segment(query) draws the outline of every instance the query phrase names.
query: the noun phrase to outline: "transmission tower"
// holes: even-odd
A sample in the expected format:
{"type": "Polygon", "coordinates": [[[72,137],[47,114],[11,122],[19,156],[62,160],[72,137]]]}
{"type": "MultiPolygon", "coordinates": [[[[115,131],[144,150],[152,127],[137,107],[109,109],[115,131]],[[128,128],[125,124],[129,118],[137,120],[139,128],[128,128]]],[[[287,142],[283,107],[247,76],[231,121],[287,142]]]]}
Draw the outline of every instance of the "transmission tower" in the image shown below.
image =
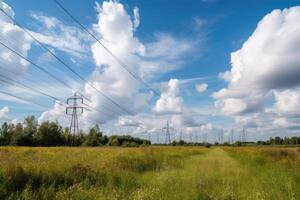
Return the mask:
{"type": "Polygon", "coordinates": [[[221,145],[224,141],[223,142],[224,131],[222,127],[219,137],[219,142],[221,145]]]}
{"type": "Polygon", "coordinates": [[[243,143],[247,142],[247,137],[245,127],[243,126],[242,138],[242,142],[245,142],[243,143]]]}
{"type": "Polygon", "coordinates": [[[231,133],[231,144],[234,144],[234,130],[232,128],[231,133]]]}
{"type": "Polygon", "coordinates": [[[183,140],[182,139],[182,131],[181,129],[179,136],[179,141],[183,140]]]}
{"type": "Polygon", "coordinates": [[[193,134],[195,134],[195,143],[198,143],[199,141],[198,132],[197,131],[193,134]]]}
{"type": "Polygon", "coordinates": [[[202,134],[202,141],[203,143],[207,143],[207,133],[204,131],[202,134]]]}
{"type": "Polygon", "coordinates": [[[70,131],[71,135],[76,136],[80,135],[79,134],[79,133],[78,114],[82,114],[83,112],[83,107],[81,106],[83,103],[83,97],[78,95],[75,93],[72,97],[68,98],[67,101],[66,113],[67,115],[71,115],[70,131]]]}
{"type": "Polygon", "coordinates": [[[160,132],[158,130],[157,135],[157,144],[161,143],[160,142],[160,132]]]}
{"type": "Polygon", "coordinates": [[[165,131],[165,144],[170,144],[171,142],[171,137],[170,133],[171,129],[172,131],[175,129],[169,126],[169,122],[167,119],[167,122],[166,127],[162,128],[162,131],[165,131]]]}

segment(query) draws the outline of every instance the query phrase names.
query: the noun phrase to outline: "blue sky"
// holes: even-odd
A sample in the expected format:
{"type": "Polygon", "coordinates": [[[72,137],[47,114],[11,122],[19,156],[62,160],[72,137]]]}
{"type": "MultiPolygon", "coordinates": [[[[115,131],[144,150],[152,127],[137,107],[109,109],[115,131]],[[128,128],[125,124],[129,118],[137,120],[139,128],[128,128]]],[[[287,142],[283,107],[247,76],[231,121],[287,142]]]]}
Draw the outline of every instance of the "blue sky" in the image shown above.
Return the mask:
{"type": "MultiPolygon", "coordinates": [[[[223,127],[227,135],[232,128],[240,131],[242,126],[248,127],[250,138],[254,140],[264,138],[278,134],[293,135],[298,131],[295,121],[296,111],[300,100],[297,83],[285,81],[293,78],[293,70],[299,69],[295,57],[279,65],[274,55],[273,49],[284,49],[283,57],[293,56],[293,43],[298,41],[299,24],[295,22],[299,10],[297,1],[280,0],[232,1],[213,0],[177,1],[106,1],[77,1],[65,0],[60,2],[72,13],[119,57],[129,66],[131,70],[162,94],[158,96],[134,79],[111,59],[108,54],[97,46],[95,41],[85,33],[51,0],[40,1],[30,0],[26,1],[4,0],[0,4],[9,6],[6,11],[15,13],[14,18],[64,61],[118,103],[136,114],[126,115],[103,99],[99,94],[77,78],[29,38],[19,41],[16,37],[26,37],[22,30],[10,22],[2,23],[3,29],[7,26],[16,29],[7,34],[3,30],[0,36],[2,42],[17,49],[23,45],[30,45],[30,50],[23,46],[20,51],[27,57],[45,68],[72,86],[73,91],[79,91],[92,100],[91,106],[109,113],[113,113],[113,117],[103,117],[96,113],[85,113],[81,118],[92,123],[82,123],[82,127],[91,126],[95,121],[101,122],[106,129],[112,131],[125,130],[134,134],[156,134],[168,119],[177,130],[182,130],[187,134],[195,134],[201,132],[210,134],[212,141],[223,127]],[[283,67],[287,67],[286,73],[276,72],[283,67]],[[243,52],[234,57],[230,56],[237,51],[243,52]],[[285,38],[276,32],[280,33],[286,29],[285,38]],[[282,44],[286,37],[290,38],[287,44],[282,44]],[[283,107],[286,103],[294,106],[290,108],[283,107]],[[258,85],[252,90],[253,82],[258,85]],[[261,125],[272,123],[277,126],[261,125]],[[258,54],[259,49],[265,49],[258,54]]],[[[57,120],[67,127],[69,119],[63,116],[64,108],[57,105],[50,99],[3,83],[1,89],[47,106],[49,110],[33,105],[21,103],[16,99],[1,94],[0,109],[0,120],[22,120],[26,115],[33,114],[40,120],[57,120]]],[[[4,68],[0,68],[5,76],[12,76],[5,68],[16,70],[15,79],[65,100],[73,92],[30,65],[26,65],[19,60],[11,61],[3,59],[1,64],[4,68]],[[24,64],[23,69],[19,71],[17,66],[24,64]]],[[[0,15],[0,20],[5,20],[5,16],[0,15]]],[[[294,50],[294,54],[298,54],[298,49],[294,50]]]]}

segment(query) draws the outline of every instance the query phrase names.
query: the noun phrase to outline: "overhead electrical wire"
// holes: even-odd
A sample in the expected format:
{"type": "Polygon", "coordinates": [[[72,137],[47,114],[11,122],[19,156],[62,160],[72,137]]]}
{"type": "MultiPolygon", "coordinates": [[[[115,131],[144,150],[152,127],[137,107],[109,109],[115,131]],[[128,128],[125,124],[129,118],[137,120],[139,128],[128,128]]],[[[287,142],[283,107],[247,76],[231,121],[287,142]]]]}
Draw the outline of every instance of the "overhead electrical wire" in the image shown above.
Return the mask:
{"type": "Polygon", "coordinates": [[[18,56],[24,60],[25,60],[29,63],[34,66],[38,69],[42,71],[54,79],[70,89],[72,90],[74,89],[65,82],[54,75],[39,65],[35,63],[18,52],[8,46],[2,42],[0,40],[0,44],[4,47],[18,56]]]}
{"type": "Polygon", "coordinates": [[[40,107],[49,109],[50,108],[46,106],[32,101],[30,101],[24,98],[10,93],[5,91],[0,90],[0,93],[8,96],[13,97],[27,103],[36,105],[40,107]]]}
{"type": "Polygon", "coordinates": [[[86,106],[90,109],[92,109],[97,112],[101,114],[104,114],[112,118],[116,117],[110,114],[108,114],[104,112],[89,105],[85,103],[82,104],[86,106]]]}
{"type": "Polygon", "coordinates": [[[119,58],[105,45],[90,31],[74,16],[71,12],[67,9],[57,0],[52,0],[76,23],[87,33],[98,43],[104,48],[106,52],[116,60],[120,66],[124,69],[135,79],[140,82],[144,85],[154,93],[159,96],[161,95],[146,82],[141,78],[137,75],[131,71],[129,66],[119,58]]]}
{"type": "Polygon", "coordinates": [[[10,78],[6,76],[0,74],[0,78],[3,78],[7,80],[0,79],[0,81],[4,82],[8,84],[17,85],[22,86],[22,87],[32,91],[34,92],[50,98],[56,101],[60,102],[64,104],[63,100],[62,100],[58,98],[48,94],[40,90],[34,88],[30,86],[26,85],[25,84],[10,78]]]}
{"type": "MultiPolygon", "coordinates": [[[[74,74],[80,79],[84,82],[86,83],[101,94],[102,96],[120,109],[126,113],[130,115],[134,115],[131,112],[116,102],[111,98],[108,96],[103,92],[96,87],[91,82],[87,80],[61,59],[45,45],[38,40],[31,32],[26,29],[12,17],[1,8],[0,7],[0,11],[4,14],[17,25],[27,34],[35,41],[45,50],[48,52],[64,66],[74,74]]],[[[4,46],[8,47],[2,43],[0,43],[4,46]]],[[[25,60],[27,59],[23,56],[23,57],[25,60]]]]}
{"type": "MultiPolygon", "coordinates": [[[[59,97],[54,97],[53,95],[47,94],[47,93],[40,90],[34,88],[25,84],[8,77],[0,74],[0,83],[1,82],[5,82],[3,83],[10,84],[20,86],[27,89],[32,91],[36,93],[38,93],[42,95],[50,98],[54,100],[61,105],[66,106],[66,105],[63,100],[58,98],[59,97]],[[7,79],[5,80],[1,79],[2,78],[7,79]]],[[[86,106],[90,108],[88,109],[93,112],[92,110],[94,110],[94,112],[98,112],[102,114],[110,117],[112,118],[115,116],[105,113],[105,112],[98,109],[94,108],[91,106],[85,103],[82,103],[86,106]]],[[[87,109],[86,107],[83,108],[87,109]]]]}
{"type": "MultiPolygon", "coordinates": [[[[30,101],[22,97],[9,93],[5,91],[1,91],[0,89],[0,93],[4,94],[5,95],[10,96],[14,98],[18,99],[27,103],[33,104],[43,108],[49,109],[49,107],[32,101],[30,101]]],[[[97,124],[100,123],[94,120],[86,120],[80,119],[82,120],[89,123],[93,122],[97,124]]],[[[10,83],[6,81],[0,79],[0,82],[4,82],[8,84],[10,83]]],[[[56,101],[60,104],[64,106],[64,104],[65,103],[61,102],[56,101]]],[[[103,116],[104,115],[110,116],[107,114],[102,112],[103,116]]],[[[83,108],[90,111],[91,111],[91,110],[85,107],[83,108]]],[[[51,97],[46,94],[44,94],[44,95],[49,97],[51,97]]],[[[61,116],[65,117],[65,115],[58,115],[61,116]]],[[[84,105],[88,106],[87,104],[84,105]]],[[[30,87],[26,88],[29,89],[29,88],[30,87]]]]}
{"type": "MultiPolygon", "coordinates": [[[[9,47],[5,44],[0,41],[1,46],[2,45],[6,48],[14,53],[23,59],[24,59],[36,67],[40,70],[44,72],[53,78],[61,82],[62,83],[64,83],[64,82],[46,70],[42,67],[38,65],[32,61],[26,58],[22,55],[16,51],[9,47]]],[[[63,84],[68,87],[68,88],[72,90],[71,85],[70,87],[67,83],[63,84]]],[[[58,100],[58,99],[59,98],[55,99],[57,97],[52,97],[54,96],[50,97],[53,99],[58,100]]],[[[23,87],[26,87],[28,90],[28,86],[24,86],[24,85],[23,83],[23,87]]],[[[36,93],[38,91],[36,90],[32,88],[31,89],[31,90],[35,90],[36,93]]],[[[94,111],[99,112],[99,110],[96,110],[94,111]]],[[[44,92],[40,92],[39,90],[39,93],[43,93],[44,92]]],[[[63,102],[63,100],[61,100],[59,101],[63,102]]],[[[19,85],[22,83],[18,83],[19,85]]],[[[47,93],[46,95],[48,96],[47,93]]],[[[1,68],[3,68],[2,66],[1,68]]],[[[2,76],[3,78],[3,75],[2,76]]],[[[102,113],[103,115],[103,112],[102,113]]]]}
{"type": "MultiPolygon", "coordinates": [[[[12,79],[6,76],[0,74],[0,78],[1,77],[11,80],[9,81],[14,81],[26,88],[35,91],[33,92],[37,92],[36,90],[37,89],[35,89],[20,82],[12,79]]],[[[103,111],[102,111],[98,109],[94,108],[91,106],[87,104],[85,105],[95,110],[94,111],[94,112],[98,112],[102,114],[107,115],[110,117],[114,116],[109,114],[108,114],[103,111]]],[[[8,69],[7,69],[0,64],[0,68],[1,68],[6,71],[13,75],[14,75],[14,72],[12,70],[8,69]]],[[[59,97],[54,97],[51,95],[52,96],[51,98],[58,101],[58,100],[62,102],[62,103],[66,105],[63,100],[58,98],[59,97]]],[[[46,97],[47,96],[49,95],[44,92],[38,91],[39,94],[45,93],[46,97]]],[[[82,97],[90,102],[92,102],[89,99],[83,96],[82,97]]],[[[116,112],[112,110],[109,111],[111,111],[118,115],[119,113],[116,112]]],[[[6,82],[4,83],[11,84],[6,81],[2,80],[2,82],[6,82]]],[[[28,80],[30,79],[25,78],[25,80],[31,81],[33,80],[28,80]]],[[[0,63],[4,64],[1,61],[0,62],[0,63]]],[[[107,107],[104,107],[103,105],[103,107],[107,109],[107,107]]],[[[90,110],[91,112],[93,111],[91,110],[90,110]]],[[[14,83],[13,85],[15,85],[14,83]]]]}

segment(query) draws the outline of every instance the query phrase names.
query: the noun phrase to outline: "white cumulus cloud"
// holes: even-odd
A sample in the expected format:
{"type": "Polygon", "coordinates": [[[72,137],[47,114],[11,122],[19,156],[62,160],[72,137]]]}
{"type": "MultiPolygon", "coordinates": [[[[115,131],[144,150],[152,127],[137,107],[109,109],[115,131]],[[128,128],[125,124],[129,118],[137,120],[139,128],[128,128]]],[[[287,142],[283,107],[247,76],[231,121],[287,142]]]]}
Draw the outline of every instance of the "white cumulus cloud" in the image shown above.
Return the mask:
{"type": "MultiPolygon", "coordinates": [[[[134,8],[133,17],[129,15],[123,5],[117,1],[105,1],[100,4],[96,2],[96,10],[98,14],[98,19],[97,23],[93,25],[93,30],[101,42],[116,56],[126,64],[126,68],[137,76],[141,78],[150,85],[156,75],[165,73],[183,66],[183,62],[188,54],[193,48],[194,43],[184,39],[180,39],[166,33],[157,33],[153,42],[142,43],[135,34],[137,28],[140,22],[139,15],[139,11],[137,7],[134,8]],[[159,53],[161,48],[165,49],[162,54],[159,53]],[[176,48],[172,47],[176,44],[176,48]]],[[[91,83],[108,97],[113,100],[128,111],[134,114],[141,112],[149,105],[149,101],[153,98],[153,92],[145,90],[145,86],[140,82],[135,79],[97,42],[93,42],[90,47],[93,59],[96,66],[89,79],[91,83]]],[[[92,102],[87,102],[92,108],[102,112],[100,113],[95,111],[91,112],[87,111],[83,114],[82,118],[86,121],[93,121],[103,123],[112,120],[116,120],[121,116],[129,115],[128,114],[106,98],[87,83],[82,92],[92,102]]],[[[43,113],[41,120],[47,119],[51,115],[57,115],[56,112],[47,111],[47,117],[43,113]]],[[[52,26],[52,23],[48,22],[48,25],[52,26]]],[[[183,101],[180,97],[177,101],[183,101]]]]}
{"type": "Polygon", "coordinates": [[[180,95],[179,97],[179,80],[175,79],[170,79],[170,82],[169,80],[167,91],[163,92],[162,93],[160,99],[157,100],[154,109],[153,107],[153,112],[156,114],[178,114],[182,113],[183,109],[183,99],[180,95]]]}
{"type": "Polygon", "coordinates": [[[5,106],[5,108],[4,106],[1,110],[0,108],[0,120],[5,120],[9,119],[9,115],[8,117],[9,112],[9,108],[5,106]]]}
{"type": "Polygon", "coordinates": [[[208,87],[208,84],[204,83],[203,84],[199,84],[195,85],[195,87],[198,93],[201,93],[206,91],[208,87]]]}
{"type": "MultiPolygon", "coordinates": [[[[281,91],[300,86],[300,49],[299,45],[300,39],[300,26],[299,22],[300,14],[300,7],[293,7],[283,10],[275,10],[265,16],[258,24],[256,29],[239,50],[231,54],[231,70],[219,75],[228,82],[228,87],[221,90],[213,94],[216,101],[215,103],[217,110],[226,115],[237,115],[255,112],[259,112],[263,111],[263,105],[265,101],[269,99],[273,90],[281,91]]],[[[279,100],[278,94],[284,95],[286,92],[276,94],[276,99],[279,100]]],[[[277,107],[283,107],[277,103],[277,107]]]]}
{"type": "MultiPolygon", "coordinates": [[[[0,38],[3,43],[18,52],[26,57],[31,47],[32,40],[23,32],[21,28],[16,25],[6,16],[1,12],[0,15],[0,38]]],[[[23,75],[27,68],[27,63],[22,59],[12,52],[0,44],[0,70],[1,74],[7,76],[17,78],[23,75]]],[[[13,17],[15,16],[13,9],[8,5],[2,1],[0,1],[0,7],[9,15],[13,17]]]]}

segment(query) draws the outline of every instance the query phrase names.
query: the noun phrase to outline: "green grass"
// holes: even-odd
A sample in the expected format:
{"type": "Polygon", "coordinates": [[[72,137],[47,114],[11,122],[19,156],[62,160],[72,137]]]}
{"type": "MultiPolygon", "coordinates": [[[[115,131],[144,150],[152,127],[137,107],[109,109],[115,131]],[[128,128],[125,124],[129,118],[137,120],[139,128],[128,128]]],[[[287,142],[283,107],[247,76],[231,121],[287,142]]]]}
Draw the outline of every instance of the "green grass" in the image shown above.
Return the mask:
{"type": "Polygon", "coordinates": [[[109,200],[118,199],[164,200],[211,199],[279,199],[297,199],[300,195],[300,152],[295,148],[257,148],[253,147],[229,148],[174,147],[117,148],[102,147],[98,148],[38,148],[16,147],[1,147],[0,152],[0,199],[105,199],[109,200]]]}

